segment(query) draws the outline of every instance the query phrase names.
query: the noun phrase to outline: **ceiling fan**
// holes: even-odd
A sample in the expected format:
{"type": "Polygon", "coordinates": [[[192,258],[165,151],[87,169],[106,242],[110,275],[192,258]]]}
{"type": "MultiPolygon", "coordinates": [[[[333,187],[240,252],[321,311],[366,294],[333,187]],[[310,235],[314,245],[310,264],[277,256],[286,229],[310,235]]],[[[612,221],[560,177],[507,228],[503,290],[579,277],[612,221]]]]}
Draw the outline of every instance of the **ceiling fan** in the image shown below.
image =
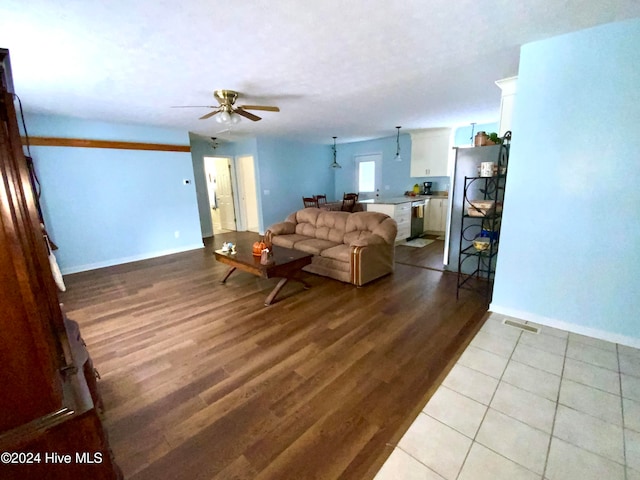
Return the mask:
{"type": "Polygon", "coordinates": [[[248,105],[234,106],[239,94],[237,91],[220,89],[214,91],[214,96],[219,102],[219,106],[176,106],[171,108],[212,108],[214,110],[198,118],[204,120],[216,115],[216,122],[227,124],[233,123],[234,124],[240,121],[238,115],[253,121],[258,121],[262,118],[246,110],[258,110],[276,112],[280,111],[278,107],[272,106],[248,105]]]}

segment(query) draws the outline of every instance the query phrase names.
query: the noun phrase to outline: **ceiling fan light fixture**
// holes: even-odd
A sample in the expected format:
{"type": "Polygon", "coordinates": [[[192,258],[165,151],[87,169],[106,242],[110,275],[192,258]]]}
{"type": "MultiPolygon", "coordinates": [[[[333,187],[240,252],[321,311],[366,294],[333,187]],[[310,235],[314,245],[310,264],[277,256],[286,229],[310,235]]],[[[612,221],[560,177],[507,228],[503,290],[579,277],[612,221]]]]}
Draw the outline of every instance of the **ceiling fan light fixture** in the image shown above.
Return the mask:
{"type": "Polygon", "coordinates": [[[342,168],[340,164],[337,162],[336,157],[337,150],[336,149],[336,141],[337,137],[333,135],[333,144],[332,148],[333,154],[333,163],[329,166],[334,169],[338,169],[342,168]]]}
{"type": "Polygon", "coordinates": [[[205,120],[214,117],[216,122],[225,125],[234,125],[239,123],[243,117],[255,122],[261,120],[261,117],[250,112],[249,110],[259,110],[273,112],[280,112],[279,108],[275,106],[255,105],[248,105],[234,106],[240,93],[230,90],[214,90],[214,96],[220,105],[218,107],[201,105],[188,105],[174,106],[171,108],[209,108],[213,110],[198,119],[205,120]]]}
{"type": "Polygon", "coordinates": [[[397,132],[397,140],[396,138],[397,148],[395,157],[395,161],[400,162],[402,161],[402,159],[400,155],[400,150],[399,137],[401,126],[396,126],[397,132]]]}
{"type": "Polygon", "coordinates": [[[229,123],[231,119],[231,118],[230,114],[226,111],[222,111],[219,115],[218,118],[220,119],[220,123],[229,123]]]}

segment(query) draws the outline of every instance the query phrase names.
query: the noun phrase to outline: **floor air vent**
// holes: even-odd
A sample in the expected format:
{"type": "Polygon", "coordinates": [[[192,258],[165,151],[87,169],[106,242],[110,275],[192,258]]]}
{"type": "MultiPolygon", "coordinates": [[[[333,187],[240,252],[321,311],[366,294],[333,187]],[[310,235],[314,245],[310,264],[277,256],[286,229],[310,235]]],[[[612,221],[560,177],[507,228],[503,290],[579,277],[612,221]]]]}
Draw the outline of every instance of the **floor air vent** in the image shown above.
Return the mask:
{"type": "Polygon", "coordinates": [[[511,320],[507,319],[505,319],[504,321],[503,319],[503,324],[524,330],[533,333],[538,334],[539,332],[539,328],[529,325],[511,320]]]}

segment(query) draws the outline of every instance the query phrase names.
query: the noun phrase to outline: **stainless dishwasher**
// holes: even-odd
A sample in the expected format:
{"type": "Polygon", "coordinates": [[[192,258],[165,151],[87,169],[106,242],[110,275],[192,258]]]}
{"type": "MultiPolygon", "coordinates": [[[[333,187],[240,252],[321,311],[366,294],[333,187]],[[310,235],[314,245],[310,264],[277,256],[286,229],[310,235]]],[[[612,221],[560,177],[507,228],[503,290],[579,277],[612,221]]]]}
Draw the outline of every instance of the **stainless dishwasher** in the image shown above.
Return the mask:
{"type": "Polygon", "coordinates": [[[425,199],[418,200],[412,201],[411,206],[411,227],[410,238],[417,238],[421,236],[424,232],[424,217],[425,199]]]}

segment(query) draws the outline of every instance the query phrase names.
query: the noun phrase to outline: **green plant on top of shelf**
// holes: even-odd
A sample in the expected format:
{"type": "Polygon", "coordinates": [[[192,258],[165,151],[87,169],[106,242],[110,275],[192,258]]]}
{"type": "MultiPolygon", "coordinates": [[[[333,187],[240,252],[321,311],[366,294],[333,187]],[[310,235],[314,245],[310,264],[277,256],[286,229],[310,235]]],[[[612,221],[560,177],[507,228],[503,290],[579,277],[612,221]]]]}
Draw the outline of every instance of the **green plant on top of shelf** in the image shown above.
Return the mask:
{"type": "Polygon", "coordinates": [[[488,140],[489,142],[493,142],[493,144],[500,144],[502,143],[502,139],[500,138],[496,132],[490,132],[492,133],[488,134],[488,140]]]}

